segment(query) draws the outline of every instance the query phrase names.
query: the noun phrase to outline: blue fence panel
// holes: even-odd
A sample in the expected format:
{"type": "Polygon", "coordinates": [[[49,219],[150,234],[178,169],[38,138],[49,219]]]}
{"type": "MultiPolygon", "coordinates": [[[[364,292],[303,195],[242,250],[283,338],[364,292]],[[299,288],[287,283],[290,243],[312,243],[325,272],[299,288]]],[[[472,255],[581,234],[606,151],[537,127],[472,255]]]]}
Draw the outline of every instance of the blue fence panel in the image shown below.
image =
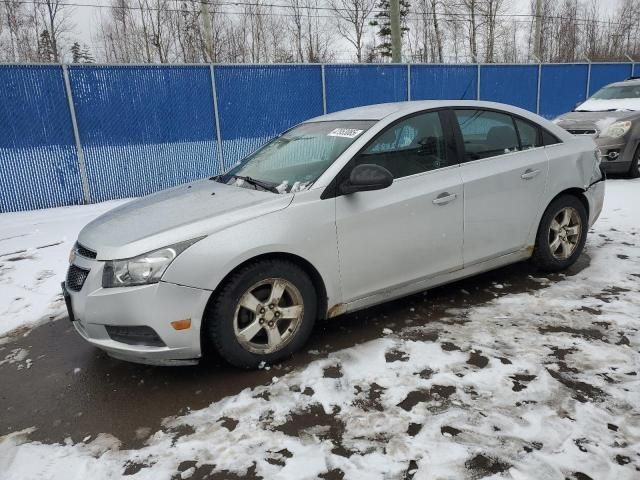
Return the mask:
{"type": "Polygon", "coordinates": [[[601,64],[592,64],[591,69],[591,78],[589,92],[589,96],[590,96],[604,86],[610,83],[627,79],[632,75],[632,63],[603,63],[601,64]]]}
{"type": "Polygon", "coordinates": [[[317,65],[234,65],[234,66],[215,66],[215,76],[225,169],[230,167],[270,139],[294,125],[307,119],[323,114],[321,68],[317,65]]]}
{"type": "Polygon", "coordinates": [[[586,93],[588,77],[588,65],[584,64],[555,64],[551,65],[542,65],[540,92],[540,115],[550,119],[567,112],[573,109],[578,102],[583,102],[586,98],[586,93]]]}
{"type": "Polygon", "coordinates": [[[327,113],[359,106],[390,102],[406,101],[408,97],[408,88],[407,69],[406,65],[326,65],[325,70],[327,113]]]}
{"type": "Polygon", "coordinates": [[[65,92],[62,68],[58,66],[0,66],[0,164],[0,212],[35,209],[82,203],[83,199],[75,145],[71,126],[69,106],[65,92]]]}
{"type": "Polygon", "coordinates": [[[476,99],[477,93],[477,66],[473,65],[411,65],[411,100],[442,99],[460,99],[471,100],[476,99]]]}
{"type": "Polygon", "coordinates": [[[83,148],[92,201],[96,201],[144,195],[212,174],[218,170],[213,101],[209,66],[74,66],[69,69],[80,137],[83,148]]]}
{"type": "Polygon", "coordinates": [[[537,87],[538,65],[484,65],[481,67],[480,94],[480,100],[499,102],[514,105],[535,112],[537,105],[537,87]]]}

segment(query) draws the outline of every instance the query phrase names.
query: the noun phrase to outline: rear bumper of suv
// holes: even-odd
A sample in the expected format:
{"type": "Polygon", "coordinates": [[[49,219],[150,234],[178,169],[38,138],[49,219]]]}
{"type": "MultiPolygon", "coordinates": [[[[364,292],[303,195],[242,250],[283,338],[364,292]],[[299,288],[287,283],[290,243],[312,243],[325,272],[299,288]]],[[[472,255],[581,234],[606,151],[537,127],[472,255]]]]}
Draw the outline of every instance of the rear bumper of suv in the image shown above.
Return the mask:
{"type": "Polygon", "coordinates": [[[102,288],[101,282],[103,262],[77,257],[74,263],[77,267],[89,271],[82,285],[72,285],[73,290],[63,286],[71,319],[77,332],[86,340],[116,358],[141,363],[159,365],[196,363],[201,355],[200,328],[203,314],[211,292],[204,290],[163,282],[149,285],[115,288],[102,288]],[[184,328],[184,321],[181,329],[176,329],[172,323],[187,319],[190,323],[189,328],[184,328]]]}

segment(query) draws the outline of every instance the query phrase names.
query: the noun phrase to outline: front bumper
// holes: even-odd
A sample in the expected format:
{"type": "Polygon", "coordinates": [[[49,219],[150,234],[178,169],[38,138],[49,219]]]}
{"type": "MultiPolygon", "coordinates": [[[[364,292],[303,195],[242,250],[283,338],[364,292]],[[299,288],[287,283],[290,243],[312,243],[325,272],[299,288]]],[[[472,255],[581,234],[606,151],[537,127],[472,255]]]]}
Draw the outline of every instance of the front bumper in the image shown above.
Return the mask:
{"type": "Polygon", "coordinates": [[[636,147],[635,143],[624,138],[617,138],[617,139],[602,137],[596,137],[595,141],[601,153],[601,167],[605,172],[612,173],[627,173],[634,158],[636,147]]]}
{"type": "Polygon", "coordinates": [[[201,356],[200,329],[205,308],[211,293],[210,291],[163,282],[149,285],[115,288],[102,288],[102,269],[104,262],[77,257],[73,263],[81,268],[90,270],[87,278],[80,291],[68,291],[68,305],[72,313],[73,324],[77,332],[86,340],[116,358],[142,363],[159,365],[174,364],[195,364],[201,356]],[[139,344],[131,344],[115,340],[109,335],[106,326],[127,327],[149,327],[154,330],[164,345],[154,346],[139,344]],[[175,331],[170,322],[191,319],[191,328],[175,331]]]}

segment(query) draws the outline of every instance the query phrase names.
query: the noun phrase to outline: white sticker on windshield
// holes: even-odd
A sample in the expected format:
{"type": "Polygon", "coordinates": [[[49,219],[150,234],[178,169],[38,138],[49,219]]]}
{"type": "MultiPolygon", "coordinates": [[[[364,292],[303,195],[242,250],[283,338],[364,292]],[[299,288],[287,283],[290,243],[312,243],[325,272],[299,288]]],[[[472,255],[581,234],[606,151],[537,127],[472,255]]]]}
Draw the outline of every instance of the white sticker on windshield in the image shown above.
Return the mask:
{"type": "Polygon", "coordinates": [[[328,133],[328,136],[340,137],[349,138],[354,138],[363,132],[363,130],[346,128],[337,128],[328,133]]]}

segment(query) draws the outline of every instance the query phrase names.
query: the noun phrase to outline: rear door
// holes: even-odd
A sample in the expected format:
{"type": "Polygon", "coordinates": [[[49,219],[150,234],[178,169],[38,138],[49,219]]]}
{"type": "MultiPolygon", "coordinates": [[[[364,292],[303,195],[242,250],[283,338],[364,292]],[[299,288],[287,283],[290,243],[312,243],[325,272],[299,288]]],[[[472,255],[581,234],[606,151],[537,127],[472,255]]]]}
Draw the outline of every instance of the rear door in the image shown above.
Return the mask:
{"type": "Polygon", "coordinates": [[[478,109],[455,109],[453,113],[455,125],[459,128],[463,149],[461,172],[464,188],[464,266],[468,266],[525,248],[526,240],[538,213],[547,183],[549,163],[541,141],[540,128],[526,120],[498,111],[478,109]]]}
{"type": "Polygon", "coordinates": [[[338,196],[336,200],[336,219],[343,299],[347,302],[444,272],[462,268],[462,219],[463,209],[462,186],[454,136],[450,134],[450,128],[443,128],[440,112],[425,112],[397,122],[386,129],[349,163],[344,172],[346,176],[356,164],[377,164],[389,170],[395,178],[393,184],[386,189],[338,196]]]}

